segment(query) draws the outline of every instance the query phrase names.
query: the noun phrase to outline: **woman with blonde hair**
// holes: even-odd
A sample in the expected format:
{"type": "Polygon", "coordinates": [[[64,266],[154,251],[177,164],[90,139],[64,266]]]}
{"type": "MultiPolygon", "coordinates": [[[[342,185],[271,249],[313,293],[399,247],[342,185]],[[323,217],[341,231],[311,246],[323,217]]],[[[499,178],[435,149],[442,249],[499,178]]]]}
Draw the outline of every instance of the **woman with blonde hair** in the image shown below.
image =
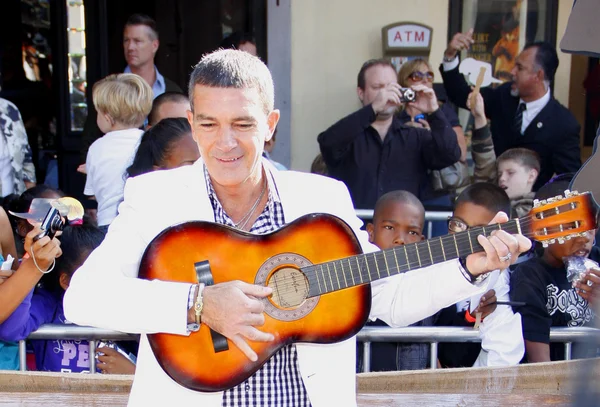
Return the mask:
{"type": "MultiPolygon", "coordinates": [[[[427,210],[452,210],[452,197],[458,188],[464,187],[470,183],[470,178],[466,160],[466,140],[456,112],[449,103],[439,103],[440,109],[454,130],[461,153],[459,161],[448,167],[430,172],[429,179],[433,192],[431,196],[423,200],[423,204],[427,210]]],[[[398,83],[403,87],[411,87],[415,85],[423,85],[433,89],[434,74],[426,59],[416,58],[403,63],[398,74],[398,83]]],[[[406,104],[404,108],[399,114],[400,121],[406,125],[430,129],[428,121],[428,115],[420,111],[413,104],[406,104]]],[[[446,234],[446,228],[444,222],[433,222],[432,237],[446,234]]]]}
{"type": "MultiPolygon", "coordinates": [[[[422,58],[416,58],[406,62],[402,65],[398,75],[398,83],[403,87],[410,87],[416,84],[421,84],[433,88],[434,73],[426,60],[422,58]]],[[[461,150],[461,155],[460,162],[466,163],[466,142],[464,132],[461,126],[457,115],[452,105],[448,102],[445,103],[440,103],[440,109],[446,116],[456,134],[458,143],[461,150]]],[[[407,104],[404,110],[400,113],[400,117],[406,124],[429,129],[429,125],[426,116],[412,105],[407,104]]]]}

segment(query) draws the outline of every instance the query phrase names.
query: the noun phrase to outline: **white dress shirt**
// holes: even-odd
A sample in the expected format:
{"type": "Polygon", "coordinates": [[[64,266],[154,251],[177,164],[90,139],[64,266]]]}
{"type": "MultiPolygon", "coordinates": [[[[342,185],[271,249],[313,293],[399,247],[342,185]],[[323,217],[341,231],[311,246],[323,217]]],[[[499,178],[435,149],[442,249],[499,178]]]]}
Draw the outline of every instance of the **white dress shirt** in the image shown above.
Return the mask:
{"type": "Polygon", "coordinates": [[[541,98],[531,102],[524,102],[521,98],[519,103],[525,103],[526,108],[523,112],[521,131],[521,134],[523,134],[527,128],[538,114],[547,104],[550,100],[550,87],[547,91],[541,98]]]}

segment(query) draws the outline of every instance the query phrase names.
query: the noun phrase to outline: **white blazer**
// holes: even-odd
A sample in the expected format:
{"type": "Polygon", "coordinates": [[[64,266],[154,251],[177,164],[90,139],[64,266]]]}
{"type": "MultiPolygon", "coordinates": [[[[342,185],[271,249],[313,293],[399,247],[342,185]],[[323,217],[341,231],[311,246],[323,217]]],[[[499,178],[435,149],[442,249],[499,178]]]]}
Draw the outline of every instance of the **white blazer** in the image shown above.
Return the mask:
{"type": "MultiPolygon", "coordinates": [[[[74,275],[64,298],[65,317],[72,323],[141,334],[137,368],[129,402],[129,406],[168,405],[176,400],[178,405],[222,406],[222,393],[204,393],[192,391],[177,384],[160,367],[149,346],[146,334],[158,332],[186,335],[189,283],[141,280],[137,278],[140,259],[148,243],[165,228],[177,223],[195,220],[214,221],[213,210],[208,198],[202,160],[192,165],[168,171],[158,171],[131,179],[126,183],[124,199],[104,241],[89,257],[85,263],[74,275]]],[[[372,284],[373,300],[371,317],[381,319],[393,326],[404,326],[420,320],[443,308],[484,290],[467,282],[460,273],[457,260],[392,277],[372,284]]],[[[355,373],[355,337],[343,342],[329,345],[297,344],[300,372],[313,407],[336,405],[356,406],[355,373]]],[[[356,233],[365,251],[373,251],[377,248],[370,244],[366,233],[360,230],[362,223],[356,216],[348,190],[343,183],[321,176],[290,171],[278,171],[265,161],[273,173],[276,186],[281,199],[286,222],[290,222],[303,215],[317,212],[333,214],[345,220],[356,233]]]]}

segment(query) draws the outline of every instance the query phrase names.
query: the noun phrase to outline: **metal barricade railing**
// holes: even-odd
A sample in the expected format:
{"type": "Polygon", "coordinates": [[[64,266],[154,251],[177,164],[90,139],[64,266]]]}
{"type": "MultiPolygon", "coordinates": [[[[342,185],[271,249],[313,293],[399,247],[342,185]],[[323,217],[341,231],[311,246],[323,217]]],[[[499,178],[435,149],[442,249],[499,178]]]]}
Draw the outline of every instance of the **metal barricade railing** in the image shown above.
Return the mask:
{"type": "MultiPolygon", "coordinates": [[[[449,211],[425,211],[425,219],[426,235],[428,240],[432,237],[433,229],[433,221],[446,221],[453,213],[449,211]]],[[[360,218],[367,221],[372,219],[374,211],[373,209],[355,209],[356,215],[360,218]]]]}
{"type": "MultiPolygon", "coordinates": [[[[357,335],[357,341],[363,342],[363,372],[370,372],[371,348],[371,342],[395,342],[430,343],[430,369],[437,369],[438,343],[443,342],[480,342],[479,331],[468,327],[407,327],[403,328],[371,327],[364,327],[357,335]]],[[[550,342],[563,342],[565,347],[565,360],[572,360],[572,343],[594,338],[600,341],[600,329],[585,327],[557,327],[550,329],[550,342]]]]}
{"type": "MultiPolygon", "coordinates": [[[[30,334],[28,339],[35,340],[53,340],[57,339],[66,340],[89,340],[89,351],[90,373],[96,373],[96,360],[95,356],[96,352],[96,340],[136,340],[139,335],[130,334],[104,329],[73,325],[53,324],[47,324],[42,326],[36,331],[30,334]]],[[[24,339],[19,342],[19,358],[21,371],[26,371],[26,344],[24,339]]]]}
{"type": "MultiPolygon", "coordinates": [[[[408,342],[429,343],[431,348],[430,359],[432,369],[437,368],[437,345],[441,342],[480,342],[479,331],[469,327],[410,327],[400,328],[378,327],[364,327],[357,335],[357,342],[363,342],[363,372],[370,372],[371,348],[371,342],[408,342]]],[[[72,325],[49,324],[40,327],[37,331],[32,333],[28,338],[34,340],[51,340],[55,339],[72,340],[90,340],[89,349],[90,373],[96,373],[95,340],[130,340],[135,339],[137,335],[102,329],[72,325]]],[[[565,359],[570,361],[572,343],[595,338],[600,340],[600,329],[581,327],[577,328],[550,328],[550,342],[565,342],[565,359]]],[[[19,342],[20,371],[26,371],[26,354],[25,339],[19,342]]]]}

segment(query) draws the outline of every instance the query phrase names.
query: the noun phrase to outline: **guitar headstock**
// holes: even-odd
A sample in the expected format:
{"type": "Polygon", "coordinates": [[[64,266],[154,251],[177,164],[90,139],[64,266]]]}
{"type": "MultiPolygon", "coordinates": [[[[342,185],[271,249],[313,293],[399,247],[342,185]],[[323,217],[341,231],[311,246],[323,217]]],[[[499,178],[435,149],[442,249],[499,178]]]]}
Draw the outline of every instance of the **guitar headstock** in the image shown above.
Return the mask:
{"type": "Polygon", "coordinates": [[[588,231],[597,228],[597,209],[590,192],[580,193],[566,190],[564,196],[560,195],[543,200],[534,200],[533,208],[527,218],[521,223],[530,222],[528,236],[542,243],[544,247],[557,242],[561,244],[570,239],[584,234],[588,231]]]}

